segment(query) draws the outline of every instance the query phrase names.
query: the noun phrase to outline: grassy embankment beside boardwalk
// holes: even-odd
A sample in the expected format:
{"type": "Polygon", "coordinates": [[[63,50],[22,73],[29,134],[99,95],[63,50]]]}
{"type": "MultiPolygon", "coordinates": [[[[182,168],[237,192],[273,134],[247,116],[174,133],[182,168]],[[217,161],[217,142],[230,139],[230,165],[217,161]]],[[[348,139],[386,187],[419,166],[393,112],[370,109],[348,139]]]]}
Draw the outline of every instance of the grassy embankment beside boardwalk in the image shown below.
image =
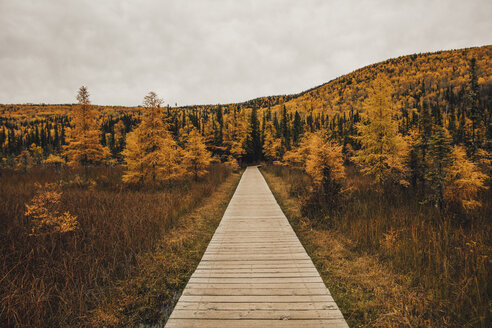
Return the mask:
{"type": "Polygon", "coordinates": [[[121,184],[121,168],[102,167],[90,169],[89,185],[75,177],[84,173],[63,168],[33,168],[26,172],[3,169],[0,176],[0,241],[0,325],[25,327],[88,326],[116,326],[133,325],[139,322],[158,322],[164,319],[168,308],[172,306],[201,257],[239,180],[239,176],[222,165],[213,165],[207,175],[196,182],[191,178],[174,181],[159,189],[129,188],[121,184]],[[26,205],[36,192],[35,183],[43,184],[57,182],[62,192],[61,207],[78,218],[78,230],[66,233],[30,236],[31,222],[25,215],[26,205]]]}
{"type": "Polygon", "coordinates": [[[420,204],[410,190],[395,189],[382,195],[373,192],[366,178],[348,169],[347,184],[353,186],[336,209],[310,209],[310,217],[301,214],[302,204],[309,194],[310,178],[301,171],[279,166],[262,167],[262,172],[279,203],[289,219],[301,241],[333,295],[351,327],[486,327],[490,323],[491,231],[490,219],[492,211],[490,191],[486,191],[482,197],[483,207],[471,217],[466,226],[441,215],[434,206],[420,204]]]}

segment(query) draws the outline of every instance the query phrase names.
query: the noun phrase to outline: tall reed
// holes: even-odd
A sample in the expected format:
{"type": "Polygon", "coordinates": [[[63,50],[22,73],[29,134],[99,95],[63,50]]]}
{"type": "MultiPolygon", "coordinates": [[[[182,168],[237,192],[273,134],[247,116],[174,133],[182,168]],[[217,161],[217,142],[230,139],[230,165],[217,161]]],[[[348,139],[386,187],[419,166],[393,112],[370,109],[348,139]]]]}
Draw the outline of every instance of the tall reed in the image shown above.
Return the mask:
{"type": "Polygon", "coordinates": [[[121,185],[121,168],[92,168],[89,175],[96,183],[96,187],[79,186],[80,180],[74,180],[74,175],[83,173],[66,169],[44,168],[34,168],[26,173],[5,169],[0,172],[0,288],[0,327],[46,327],[69,325],[93,307],[102,297],[115,280],[127,277],[138,264],[138,254],[152,249],[155,244],[176,221],[180,216],[190,211],[209,195],[226,179],[230,172],[222,165],[214,165],[206,176],[197,182],[187,179],[172,182],[159,190],[129,189],[121,185]],[[62,201],[63,209],[78,217],[79,228],[76,232],[29,237],[30,223],[25,214],[25,205],[35,194],[34,182],[44,183],[64,180],[62,201]]]}
{"type": "MultiPolygon", "coordinates": [[[[390,269],[411,278],[411,285],[422,290],[431,302],[420,315],[425,316],[433,322],[439,322],[450,327],[486,327],[491,321],[490,305],[492,292],[492,258],[492,225],[490,219],[492,215],[492,194],[490,190],[482,195],[483,208],[470,214],[468,224],[464,225],[459,221],[453,219],[451,214],[443,212],[432,206],[420,203],[416,191],[389,185],[385,193],[380,194],[373,191],[368,178],[360,175],[350,167],[347,171],[347,183],[353,187],[348,193],[338,209],[327,211],[321,208],[311,216],[312,221],[319,226],[338,231],[351,240],[358,251],[377,255],[390,269]]],[[[309,177],[300,171],[284,167],[273,166],[263,169],[280,177],[290,185],[290,194],[301,202],[309,195],[309,177]]]]}

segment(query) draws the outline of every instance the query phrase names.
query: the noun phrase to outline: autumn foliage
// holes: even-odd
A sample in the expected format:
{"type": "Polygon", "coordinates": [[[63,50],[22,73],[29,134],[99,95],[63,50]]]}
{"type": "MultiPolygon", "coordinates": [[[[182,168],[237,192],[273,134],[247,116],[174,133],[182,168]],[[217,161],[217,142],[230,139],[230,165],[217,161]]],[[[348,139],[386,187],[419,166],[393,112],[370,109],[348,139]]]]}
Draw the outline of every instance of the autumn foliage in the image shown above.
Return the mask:
{"type": "Polygon", "coordinates": [[[376,184],[380,187],[387,181],[393,180],[402,184],[409,184],[405,179],[407,169],[405,164],[408,150],[405,141],[398,131],[398,123],[397,119],[398,111],[392,101],[392,89],[390,84],[381,78],[376,78],[368,92],[368,96],[363,105],[364,111],[361,122],[357,124],[357,128],[359,135],[356,137],[361,146],[354,158],[355,162],[362,167],[361,171],[365,174],[372,176],[376,184]]]}
{"type": "Polygon", "coordinates": [[[205,144],[204,139],[201,135],[196,129],[192,129],[188,136],[185,147],[182,163],[184,169],[197,180],[198,178],[204,176],[208,172],[208,168],[210,164],[211,160],[211,154],[206,148],[205,144]]]}
{"type": "Polygon", "coordinates": [[[172,137],[161,113],[160,106],[162,102],[154,92],[150,92],[144,99],[144,104],[147,111],[138,127],[128,135],[126,148],[123,152],[126,162],[127,170],[123,177],[123,181],[129,183],[148,183],[155,184],[158,182],[164,182],[181,175],[182,169],[179,164],[181,155],[176,142],[172,137]]]}
{"type": "Polygon", "coordinates": [[[448,203],[460,206],[466,210],[472,210],[483,205],[478,199],[478,193],[486,188],[485,183],[487,176],[479,170],[476,164],[467,158],[465,150],[462,146],[455,146],[452,151],[451,157],[452,163],[446,172],[446,185],[444,193],[444,198],[448,203]]]}
{"type": "Polygon", "coordinates": [[[31,219],[32,225],[31,236],[37,236],[47,234],[72,232],[77,229],[78,224],[77,217],[73,216],[67,211],[62,212],[61,207],[61,199],[62,193],[55,184],[46,184],[43,186],[36,184],[37,192],[33,198],[26,206],[26,210],[25,215],[31,219]]]}
{"type": "Polygon", "coordinates": [[[78,105],[74,107],[72,115],[72,123],[74,126],[70,132],[64,154],[68,159],[69,166],[82,166],[86,167],[91,164],[100,164],[109,154],[109,150],[100,143],[100,137],[98,117],[99,117],[97,110],[91,105],[87,88],[83,85],[79,90],[77,97],[78,105]]]}

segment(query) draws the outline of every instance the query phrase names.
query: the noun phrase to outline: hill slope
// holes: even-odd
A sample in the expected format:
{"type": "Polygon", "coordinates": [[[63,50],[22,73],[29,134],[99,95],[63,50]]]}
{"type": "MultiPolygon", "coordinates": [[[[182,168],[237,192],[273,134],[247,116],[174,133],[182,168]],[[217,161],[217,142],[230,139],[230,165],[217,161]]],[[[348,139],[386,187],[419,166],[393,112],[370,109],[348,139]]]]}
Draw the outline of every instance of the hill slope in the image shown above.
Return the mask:
{"type": "MultiPolygon", "coordinates": [[[[417,126],[424,98],[432,110],[435,117],[451,128],[461,121],[464,129],[470,116],[467,96],[470,86],[470,63],[472,58],[476,58],[476,72],[479,91],[479,107],[487,133],[492,134],[490,126],[490,109],[492,105],[492,45],[480,47],[403,56],[367,66],[299,94],[263,97],[236,104],[187,106],[167,109],[173,131],[178,140],[180,129],[190,122],[212,141],[217,129],[217,114],[220,107],[224,114],[223,127],[225,134],[235,112],[240,112],[238,118],[246,127],[249,113],[252,108],[260,109],[260,115],[264,116],[262,123],[272,123],[275,135],[280,138],[282,133],[293,136],[295,132],[280,132],[286,128],[294,129],[295,111],[299,113],[298,129],[305,131],[321,129],[332,129],[343,140],[347,135],[347,131],[353,135],[357,112],[363,110],[362,103],[374,78],[380,76],[391,81],[394,88],[393,99],[397,108],[401,108],[403,124],[407,132],[417,126]],[[288,115],[284,118],[280,113],[284,106],[288,115]],[[281,119],[289,121],[281,127],[281,119]]],[[[70,129],[69,114],[73,105],[38,105],[29,104],[25,105],[0,105],[0,143],[2,156],[6,157],[18,154],[33,143],[40,145],[47,153],[59,151],[65,140],[55,136],[64,134],[63,129],[70,129]],[[48,145],[56,140],[58,144],[52,147],[48,145]]],[[[142,111],[142,107],[98,106],[101,112],[103,133],[114,139],[114,127],[120,120],[124,123],[126,132],[131,131],[142,111]]]]}
{"type": "Polygon", "coordinates": [[[326,112],[330,113],[355,109],[361,109],[361,103],[366,95],[366,91],[371,81],[379,75],[391,81],[395,88],[396,97],[402,107],[415,107],[422,94],[423,88],[429,100],[442,102],[452,91],[456,96],[465,88],[469,78],[469,63],[472,57],[477,59],[478,84],[483,88],[482,97],[488,100],[490,105],[490,97],[492,85],[492,45],[480,47],[403,56],[367,66],[333,80],[322,85],[293,96],[290,100],[270,108],[277,109],[284,104],[289,111],[311,112],[315,113],[326,112]]]}

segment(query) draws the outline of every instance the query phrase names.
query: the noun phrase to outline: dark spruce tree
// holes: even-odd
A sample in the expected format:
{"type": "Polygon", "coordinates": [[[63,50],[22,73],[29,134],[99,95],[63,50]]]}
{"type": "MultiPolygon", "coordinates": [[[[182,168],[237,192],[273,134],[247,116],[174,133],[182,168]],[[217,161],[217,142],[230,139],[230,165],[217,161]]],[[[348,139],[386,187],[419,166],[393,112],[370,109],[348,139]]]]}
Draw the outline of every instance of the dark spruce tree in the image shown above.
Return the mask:
{"type": "Polygon", "coordinates": [[[472,122],[471,139],[471,143],[468,147],[472,156],[476,153],[478,147],[480,147],[481,136],[477,133],[481,124],[482,120],[482,112],[480,108],[480,90],[478,82],[476,63],[476,59],[472,57],[470,64],[470,79],[468,92],[466,98],[469,116],[472,122]]]}
{"type": "Polygon", "coordinates": [[[303,132],[302,120],[297,110],[296,110],[294,118],[293,127],[293,141],[294,145],[298,145],[299,140],[303,132]]]}
{"type": "Polygon", "coordinates": [[[290,135],[289,120],[288,120],[286,107],[287,106],[283,105],[282,114],[280,125],[283,148],[287,150],[290,150],[291,146],[290,139],[290,135]]]}
{"type": "Polygon", "coordinates": [[[429,182],[431,190],[431,195],[430,199],[436,207],[443,208],[443,202],[444,186],[447,169],[451,163],[451,159],[450,155],[452,150],[450,138],[446,134],[446,132],[443,127],[438,125],[434,130],[429,145],[429,151],[428,155],[429,159],[429,167],[426,173],[426,178],[429,182]]]}
{"type": "Polygon", "coordinates": [[[262,158],[262,148],[260,130],[260,123],[257,114],[257,109],[254,107],[251,114],[250,119],[247,139],[246,140],[246,161],[249,163],[254,163],[259,162],[262,158]]]}
{"type": "Polygon", "coordinates": [[[429,107],[428,102],[424,99],[420,115],[419,130],[419,134],[420,140],[417,146],[420,151],[420,160],[417,167],[417,175],[422,182],[425,189],[425,178],[428,169],[427,164],[428,163],[427,158],[430,145],[430,141],[432,137],[433,127],[433,121],[431,113],[429,107]]]}
{"type": "Polygon", "coordinates": [[[219,105],[216,112],[216,122],[215,120],[216,125],[214,131],[214,142],[216,146],[221,146],[223,141],[223,127],[224,129],[223,113],[222,106],[219,105]]]}

